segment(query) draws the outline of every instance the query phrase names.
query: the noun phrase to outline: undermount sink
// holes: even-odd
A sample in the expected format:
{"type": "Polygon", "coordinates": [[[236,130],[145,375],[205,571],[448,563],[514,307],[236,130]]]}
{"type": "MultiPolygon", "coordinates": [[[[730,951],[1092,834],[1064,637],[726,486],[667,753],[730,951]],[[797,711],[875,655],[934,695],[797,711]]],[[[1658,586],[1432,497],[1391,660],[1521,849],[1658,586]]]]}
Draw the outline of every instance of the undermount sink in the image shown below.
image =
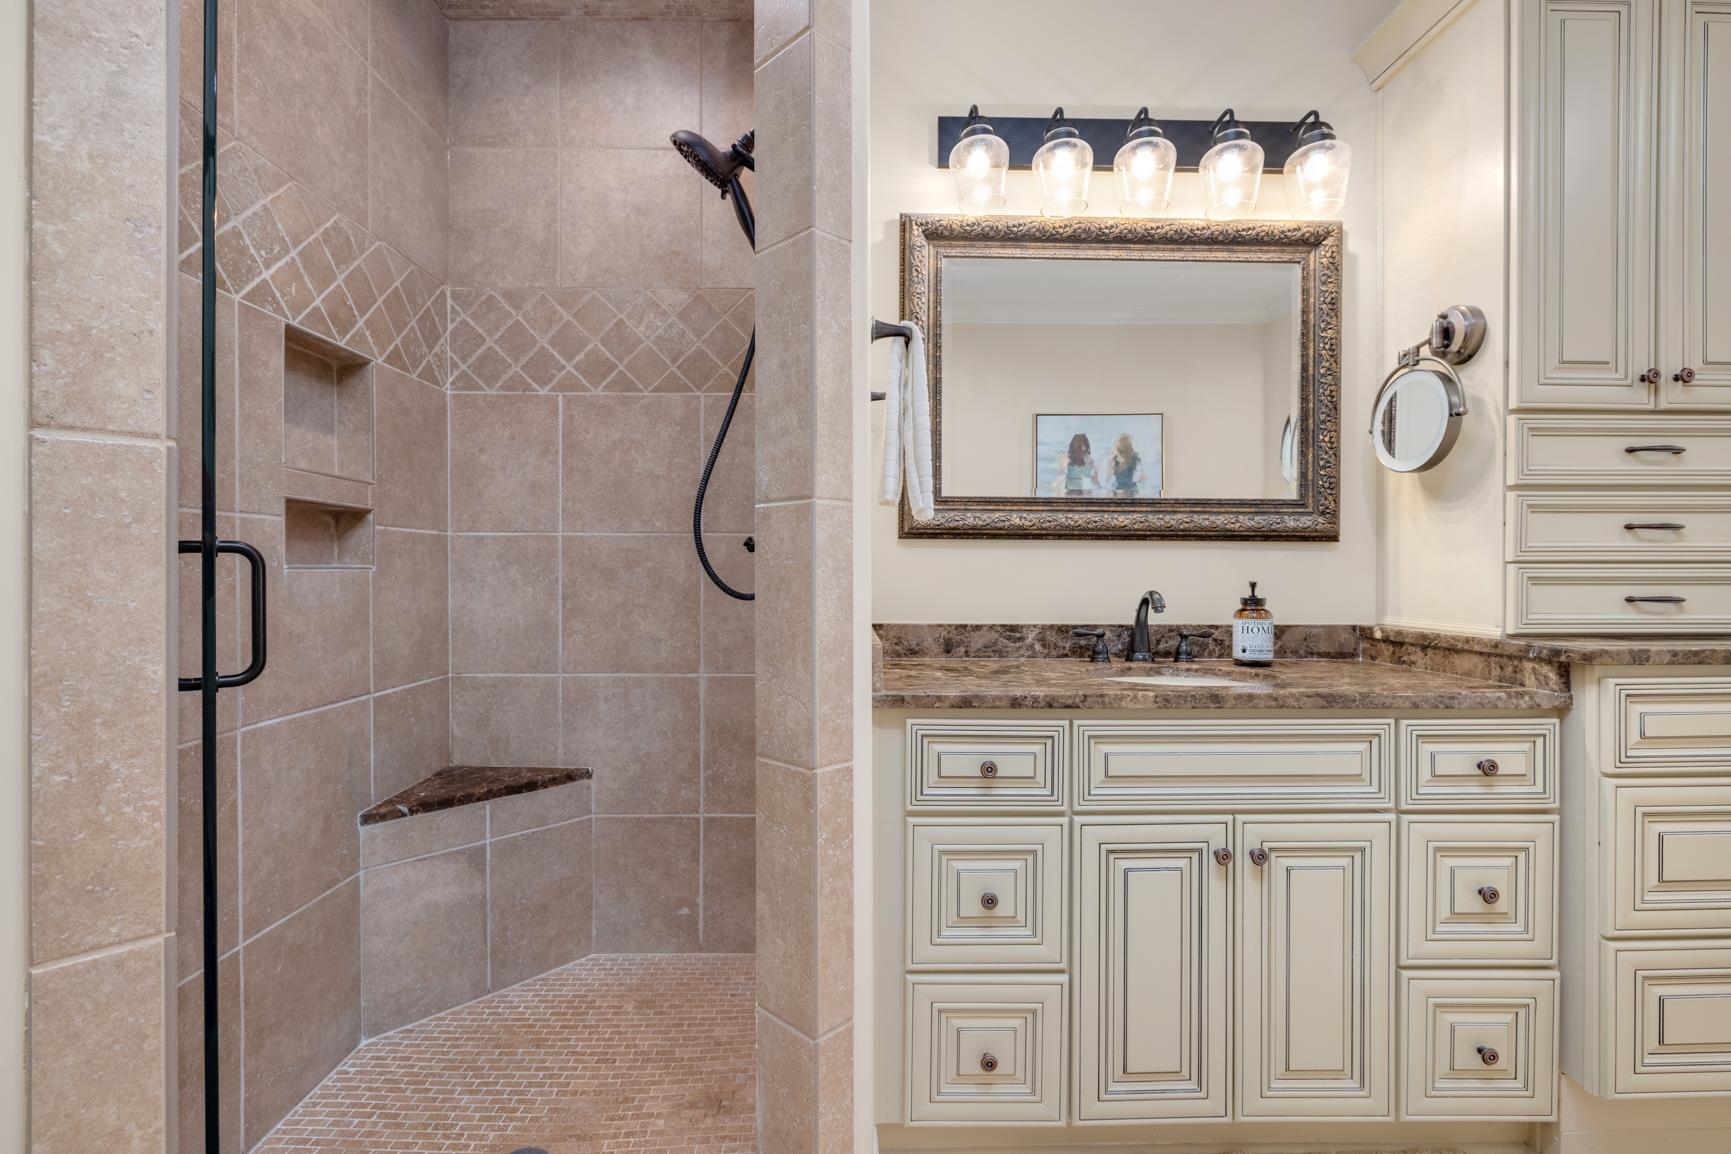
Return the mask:
{"type": "Polygon", "coordinates": [[[1192,675],[1176,673],[1164,673],[1151,675],[1110,677],[1106,680],[1122,683],[1151,687],[1240,688],[1248,687],[1246,682],[1230,678],[1201,675],[1192,675]]]}

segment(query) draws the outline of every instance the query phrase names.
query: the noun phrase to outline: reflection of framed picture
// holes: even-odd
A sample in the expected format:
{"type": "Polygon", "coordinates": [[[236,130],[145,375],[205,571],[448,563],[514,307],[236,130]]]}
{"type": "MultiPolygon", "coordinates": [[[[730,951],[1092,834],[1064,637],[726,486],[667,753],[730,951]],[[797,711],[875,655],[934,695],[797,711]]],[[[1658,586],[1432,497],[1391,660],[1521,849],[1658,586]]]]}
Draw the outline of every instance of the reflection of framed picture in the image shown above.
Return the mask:
{"type": "Polygon", "coordinates": [[[1032,493],[1033,497],[1157,498],[1163,489],[1162,414],[1036,414],[1035,419],[1035,452],[1032,493]]]}

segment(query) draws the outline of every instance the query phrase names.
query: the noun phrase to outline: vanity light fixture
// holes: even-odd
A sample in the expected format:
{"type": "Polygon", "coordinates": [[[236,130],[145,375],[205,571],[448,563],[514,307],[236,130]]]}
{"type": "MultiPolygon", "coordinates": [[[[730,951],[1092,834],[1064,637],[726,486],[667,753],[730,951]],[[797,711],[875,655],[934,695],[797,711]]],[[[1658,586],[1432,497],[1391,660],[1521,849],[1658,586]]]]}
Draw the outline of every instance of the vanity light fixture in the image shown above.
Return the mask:
{"type": "Polygon", "coordinates": [[[1094,162],[1093,148],[1065,118],[1063,108],[1057,107],[1046,128],[1044,142],[1034,155],[1032,165],[1040,192],[1042,213],[1048,217],[1058,218],[1076,215],[1086,210],[1088,189],[1094,162]]]}
{"type": "Polygon", "coordinates": [[[1344,204],[1350,174],[1351,148],[1339,140],[1331,125],[1321,119],[1317,110],[1311,110],[1291,128],[1299,144],[1287,160],[1284,169],[1285,184],[1292,214],[1301,219],[1322,219],[1338,215],[1344,204]]]}
{"type": "Polygon", "coordinates": [[[1177,159],[1177,149],[1152,120],[1145,105],[1137,113],[1126,132],[1125,142],[1117,152],[1114,163],[1119,190],[1119,212],[1126,216],[1151,216],[1164,211],[1169,205],[1171,187],[1177,159]]]}
{"type": "Polygon", "coordinates": [[[1238,121],[1232,109],[1228,107],[1209,125],[1214,144],[1203,157],[1199,166],[1205,189],[1208,218],[1216,220],[1231,220],[1249,216],[1255,209],[1265,156],[1264,149],[1251,138],[1250,131],[1238,121]]]}
{"type": "Polygon", "coordinates": [[[975,215],[997,210],[1005,204],[1005,186],[1010,157],[1009,146],[995,133],[992,124],[982,118],[976,104],[969,108],[967,124],[962,130],[961,137],[949,154],[949,162],[961,213],[975,215]]]}

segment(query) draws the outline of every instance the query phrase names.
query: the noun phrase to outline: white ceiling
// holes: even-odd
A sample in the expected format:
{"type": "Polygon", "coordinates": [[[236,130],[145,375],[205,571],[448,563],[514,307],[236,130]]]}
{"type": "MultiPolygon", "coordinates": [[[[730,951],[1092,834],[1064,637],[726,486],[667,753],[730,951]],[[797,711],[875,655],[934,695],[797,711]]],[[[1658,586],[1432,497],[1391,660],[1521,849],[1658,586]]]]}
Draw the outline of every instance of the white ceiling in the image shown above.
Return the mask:
{"type": "Polygon", "coordinates": [[[1151,324],[1262,323],[1297,310],[1297,267],[1291,264],[1181,261],[948,258],[943,262],[943,312],[946,323],[1057,324],[1151,324]]]}
{"type": "Polygon", "coordinates": [[[447,17],[453,19],[557,19],[582,16],[598,18],[627,19],[747,20],[753,17],[753,0],[438,0],[447,17]]]}

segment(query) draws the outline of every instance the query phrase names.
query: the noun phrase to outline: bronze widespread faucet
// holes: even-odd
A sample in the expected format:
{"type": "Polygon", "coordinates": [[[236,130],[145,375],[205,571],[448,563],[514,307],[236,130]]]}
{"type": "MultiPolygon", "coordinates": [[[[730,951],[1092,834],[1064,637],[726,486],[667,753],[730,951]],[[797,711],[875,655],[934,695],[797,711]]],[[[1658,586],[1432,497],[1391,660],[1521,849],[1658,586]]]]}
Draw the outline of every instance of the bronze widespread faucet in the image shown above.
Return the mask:
{"type": "Polygon", "coordinates": [[[1157,590],[1150,590],[1142,596],[1137,606],[1130,652],[1126,660],[1130,662],[1146,662],[1151,663],[1155,660],[1148,632],[1148,615],[1150,610],[1157,614],[1163,613],[1167,607],[1163,597],[1157,590]]]}

